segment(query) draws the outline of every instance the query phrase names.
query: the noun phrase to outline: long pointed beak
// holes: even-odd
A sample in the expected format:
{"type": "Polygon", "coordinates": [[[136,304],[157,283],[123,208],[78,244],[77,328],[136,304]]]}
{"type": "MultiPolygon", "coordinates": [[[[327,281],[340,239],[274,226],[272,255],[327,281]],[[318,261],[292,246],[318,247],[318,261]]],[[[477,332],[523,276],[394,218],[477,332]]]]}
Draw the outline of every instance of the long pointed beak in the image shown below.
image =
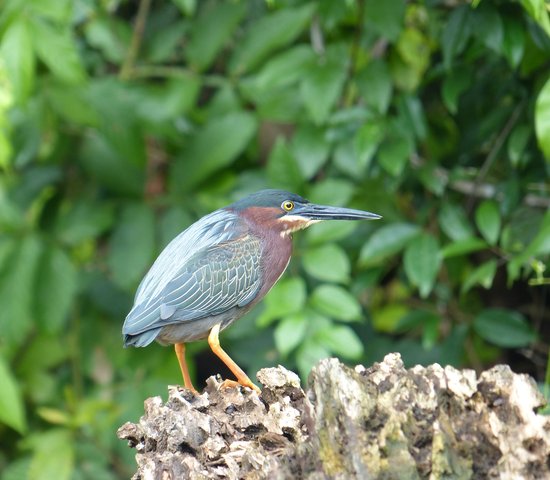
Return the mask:
{"type": "Polygon", "coordinates": [[[365,211],[340,207],[320,205],[309,203],[298,206],[292,213],[292,214],[312,220],[358,220],[364,219],[369,220],[374,220],[382,218],[380,215],[365,211]]]}

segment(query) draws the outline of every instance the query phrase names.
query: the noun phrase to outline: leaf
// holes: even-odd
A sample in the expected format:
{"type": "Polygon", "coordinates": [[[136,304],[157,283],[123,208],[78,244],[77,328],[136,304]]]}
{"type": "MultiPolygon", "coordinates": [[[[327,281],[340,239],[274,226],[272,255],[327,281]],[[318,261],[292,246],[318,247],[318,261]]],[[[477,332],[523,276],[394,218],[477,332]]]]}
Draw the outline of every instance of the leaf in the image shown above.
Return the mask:
{"type": "Polygon", "coordinates": [[[341,48],[334,47],[331,51],[327,52],[326,57],[318,60],[318,62],[305,71],[303,77],[300,87],[300,94],[310,118],[314,124],[319,125],[325,122],[339,97],[343,86],[346,74],[346,70],[345,65],[346,59],[341,48]]]}
{"type": "Polygon", "coordinates": [[[497,269],[497,261],[493,259],[484,263],[472,271],[464,280],[462,284],[461,293],[463,294],[469,291],[473,287],[478,284],[487,289],[491,288],[497,269]]]}
{"type": "Polygon", "coordinates": [[[367,66],[358,74],[357,81],[359,90],[366,104],[374,108],[379,113],[384,115],[387,111],[391,101],[393,89],[391,75],[387,63],[379,59],[375,59],[367,64],[367,66]]]}
{"type": "Polygon", "coordinates": [[[235,50],[229,62],[230,72],[235,75],[239,75],[252,69],[262,60],[272,52],[290,43],[297,38],[310,22],[315,9],[315,4],[308,4],[295,8],[286,8],[264,16],[253,22],[244,37],[235,50]]]}
{"type": "Polygon", "coordinates": [[[56,224],[56,231],[59,239],[63,242],[72,246],[76,245],[87,240],[97,237],[111,227],[114,222],[114,214],[112,205],[106,202],[95,202],[82,197],[75,204],[66,204],[62,206],[56,224]]]}
{"type": "Polygon", "coordinates": [[[380,147],[377,160],[381,167],[391,175],[396,177],[402,173],[412,151],[411,143],[407,138],[400,136],[394,136],[383,143],[380,147]]]}
{"type": "Polygon", "coordinates": [[[38,264],[36,280],[34,309],[36,321],[41,329],[49,333],[59,333],[65,324],[78,286],[78,276],[76,268],[65,252],[57,247],[53,246],[44,251],[38,264]]]}
{"type": "Polygon", "coordinates": [[[502,49],[511,67],[515,69],[519,66],[523,57],[525,48],[525,33],[522,20],[518,18],[508,15],[502,17],[504,29],[504,36],[502,49]]]}
{"type": "Polygon", "coordinates": [[[524,248],[522,252],[510,260],[507,265],[508,276],[510,281],[515,280],[519,275],[521,267],[528,263],[534,256],[550,253],[550,209],[544,216],[534,239],[530,242],[528,246],[524,248]]]}
{"type": "Polygon", "coordinates": [[[183,14],[187,16],[193,16],[196,10],[197,2],[197,0],[172,0],[174,4],[178,7],[183,14]]]}
{"type": "Polygon", "coordinates": [[[442,229],[449,238],[456,241],[466,239],[474,236],[473,230],[462,207],[457,205],[446,202],[442,206],[438,215],[439,224],[442,229]]]}
{"type": "Polygon", "coordinates": [[[267,175],[273,185],[292,191],[297,190],[303,181],[302,173],[297,163],[295,156],[293,155],[284,138],[279,137],[276,141],[270,153],[267,164],[267,175]]]}
{"type": "MultiPolygon", "coordinates": [[[[314,183],[308,193],[308,199],[313,202],[321,204],[344,205],[348,203],[354,193],[354,184],[347,180],[331,177],[327,177],[327,178],[314,183]]],[[[333,222],[328,225],[335,225],[333,222]]]]}
{"type": "Polygon", "coordinates": [[[361,341],[353,329],[346,325],[330,325],[329,327],[318,331],[315,335],[315,339],[332,353],[347,359],[357,360],[363,353],[364,348],[361,341]]]}
{"type": "Polygon", "coordinates": [[[441,257],[445,259],[462,255],[466,255],[475,251],[481,250],[487,247],[486,242],[480,239],[475,237],[471,237],[455,241],[445,246],[441,251],[441,257]]]}
{"type": "Polygon", "coordinates": [[[185,54],[189,62],[200,71],[205,69],[210,66],[229,39],[246,13],[245,4],[241,3],[227,2],[205,2],[200,11],[199,15],[191,24],[191,29],[189,37],[189,41],[185,49],[185,54]]]}
{"type": "Polygon", "coordinates": [[[389,0],[383,1],[371,0],[367,0],[365,4],[365,20],[368,24],[369,28],[390,41],[396,41],[403,27],[406,4],[404,0],[389,0]]]}
{"type": "Polygon", "coordinates": [[[308,316],[303,312],[300,312],[283,317],[277,324],[274,331],[274,336],[275,344],[279,353],[284,357],[285,357],[301,343],[305,336],[306,330],[308,326],[308,316]]]}
{"type": "Polygon", "coordinates": [[[75,454],[74,449],[75,441],[69,430],[61,429],[49,430],[43,433],[36,434],[30,439],[34,447],[34,453],[30,466],[28,480],[49,480],[53,478],[57,480],[68,480],[72,477],[75,463],[74,458],[75,454]]]}
{"type": "Polygon", "coordinates": [[[422,298],[426,298],[432,290],[441,262],[441,256],[437,239],[430,234],[424,233],[411,241],[406,248],[404,256],[404,265],[405,271],[411,283],[419,288],[419,293],[422,298]]]}
{"type": "Polygon", "coordinates": [[[361,306],[357,300],[353,295],[343,288],[335,285],[324,284],[317,287],[310,296],[310,305],[321,313],[326,315],[332,318],[344,321],[352,321],[360,319],[361,315],[361,306]]]}
{"type": "Polygon", "coordinates": [[[356,164],[362,169],[367,169],[382,140],[383,140],[385,132],[384,126],[379,122],[367,122],[356,132],[354,139],[354,147],[356,158],[356,164]]]}
{"type": "Polygon", "coordinates": [[[489,342],[502,347],[509,348],[514,348],[525,347],[536,341],[536,334],[535,332],[520,313],[504,309],[486,309],[478,314],[474,320],[473,326],[478,335],[489,342]]]}
{"type": "Polygon", "coordinates": [[[471,7],[468,5],[461,5],[452,10],[447,22],[441,31],[441,46],[445,68],[450,70],[454,57],[462,52],[471,34],[471,23],[470,19],[471,13],[471,7]]]}
{"type": "MultiPolygon", "coordinates": [[[[329,242],[334,242],[350,236],[357,227],[356,222],[340,222],[322,222],[312,226],[306,230],[306,235],[309,245],[317,245],[329,242]]],[[[339,201],[334,203],[340,203],[339,201]]]]}
{"type": "Polygon", "coordinates": [[[296,354],[296,361],[301,376],[304,381],[308,378],[311,369],[319,360],[330,357],[330,352],[321,344],[312,338],[308,338],[299,348],[296,354]]]}
{"type": "Polygon", "coordinates": [[[472,19],[472,32],[487,48],[491,49],[501,55],[503,47],[504,29],[502,19],[496,8],[489,3],[485,2],[477,9],[476,9],[472,19]]]}
{"type": "Polygon", "coordinates": [[[123,288],[130,290],[134,288],[151,262],[155,246],[154,236],[155,228],[154,216],[149,206],[144,204],[128,204],[122,211],[116,228],[111,238],[107,260],[114,281],[123,288]]]}
{"type": "Polygon", "coordinates": [[[550,76],[539,93],[536,101],[535,112],[535,129],[539,145],[547,161],[550,162],[550,76]]]}
{"type": "Polygon", "coordinates": [[[537,22],[544,31],[550,36],[550,16],[547,9],[547,3],[543,0],[521,0],[521,3],[525,9],[537,22]]]}
{"type": "Polygon", "coordinates": [[[42,250],[42,243],[34,236],[28,235],[9,245],[10,253],[4,265],[0,265],[0,330],[3,342],[14,347],[20,343],[31,327],[33,315],[32,309],[35,277],[38,259],[42,250]]]}
{"type": "Polygon", "coordinates": [[[33,34],[34,48],[38,56],[48,67],[53,74],[66,83],[73,84],[81,83],[85,79],[86,75],[79,56],[69,30],[60,30],[55,28],[50,24],[43,21],[35,17],[32,22],[33,34]]]}
{"type": "Polygon", "coordinates": [[[275,56],[266,63],[254,79],[254,84],[257,89],[264,91],[278,89],[295,83],[301,78],[307,68],[315,59],[314,51],[310,45],[298,45],[275,56]]]}
{"type": "Polygon", "coordinates": [[[295,277],[292,277],[279,280],[274,286],[266,297],[263,303],[265,307],[264,311],[260,315],[257,320],[257,325],[263,328],[270,324],[273,320],[291,315],[300,312],[304,306],[306,301],[306,287],[304,282],[301,278],[295,277]]]}
{"type": "Polygon", "coordinates": [[[2,388],[0,388],[0,421],[12,428],[21,434],[25,433],[27,429],[23,399],[20,392],[17,382],[4,359],[0,356],[0,384],[2,388]]]}
{"type": "Polygon", "coordinates": [[[398,253],[415,237],[419,234],[420,229],[417,225],[399,222],[384,226],[375,231],[361,250],[359,260],[361,266],[373,265],[381,263],[384,259],[398,253]]]}
{"type": "Polygon", "coordinates": [[[302,258],[302,262],[307,273],[319,280],[330,282],[344,283],[348,283],[351,268],[349,258],[340,246],[333,244],[328,244],[315,248],[309,248],[304,254],[302,258]]]}
{"type": "Polygon", "coordinates": [[[491,245],[495,245],[499,237],[501,225],[501,219],[499,209],[495,201],[487,200],[481,203],[476,210],[475,217],[476,224],[486,241],[491,245]]]}
{"type": "Polygon", "coordinates": [[[308,125],[301,125],[294,135],[291,142],[291,149],[296,159],[302,173],[303,178],[308,179],[314,176],[328,159],[329,151],[329,145],[325,138],[324,130],[308,125]]]}
{"type": "Polygon", "coordinates": [[[10,83],[10,87],[13,91],[15,99],[21,102],[29,96],[32,90],[35,74],[35,55],[32,43],[32,37],[26,17],[23,16],[17,21],[12,22],[4,32],[1,38],[0,49],[0,57],[1,63],[5,66],[10,83]]]}
{"type": "Polygon", "coordinates": [[[257,122],[252,114],[242,111],[234,111],[223,116],[214,118],[205,125],[192,139],[189,146],[184,150],[178,159],[172,174],[172,179],[177,179],[177,184],[173,187],[178,191],[193,187],[220,169],[229,165],[246,147],[256,132],[257,122]]]}
{"type": "Polygon", "coordinates": [[[470,86],[472,79],[472,72],[470,68],[456,68],[449,72],[446,76],[442,86],[442,97],[446,107],[452,114],[456,114],[458,110],[458,101],[462,93],[470,86]]]}

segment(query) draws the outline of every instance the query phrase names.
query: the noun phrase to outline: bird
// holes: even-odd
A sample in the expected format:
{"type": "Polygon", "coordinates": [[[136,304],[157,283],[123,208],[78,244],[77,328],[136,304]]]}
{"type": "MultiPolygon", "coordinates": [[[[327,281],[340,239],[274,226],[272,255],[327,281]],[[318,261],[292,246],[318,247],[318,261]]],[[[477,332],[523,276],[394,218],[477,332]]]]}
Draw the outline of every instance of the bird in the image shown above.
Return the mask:
{"type": "Polygon", "coordinates": [[[162,251],[138,286],[133,306],[125,319],[122,330],[124,346],[144,347],[155,341],[165,346],[173,344],[183,378],[185,388],[197,394],[190,377],[185,356],[185,344],[206,338],[211,349],[226,365],[238,380],[224,380],[222,387],[242,386],[261,391],[220,346],[219,333],[248,312],[265,296],[286,270],[292,254],[292,233],[324,220],[375,220],[383,217],[367,211],[315,204],[296,194],[275,188],[256,192],[201,218],[175,237],[162,251]]]}

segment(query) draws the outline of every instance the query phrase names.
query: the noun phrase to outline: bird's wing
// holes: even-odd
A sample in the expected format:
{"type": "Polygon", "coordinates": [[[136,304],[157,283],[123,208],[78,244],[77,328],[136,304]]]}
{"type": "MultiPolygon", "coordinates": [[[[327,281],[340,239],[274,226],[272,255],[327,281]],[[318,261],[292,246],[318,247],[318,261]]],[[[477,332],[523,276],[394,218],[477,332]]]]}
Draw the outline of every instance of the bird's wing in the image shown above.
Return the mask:
{"type": "Polygon", "coordinates": [[[135,335],[151,329],[174,323],[189,321],[221,313],[237,306],[244,306],[254,299],[261,286],[261,271],[260,264],[262,243],[258,238],[247,233],[237,237],[233,228],[231,238],[219,243],[212,244],[195,252],[193,256],[187,259],[176,274],[164,286],[157,296],[134,306],[126,319],[123,330],[125,334],[135,335]]]}

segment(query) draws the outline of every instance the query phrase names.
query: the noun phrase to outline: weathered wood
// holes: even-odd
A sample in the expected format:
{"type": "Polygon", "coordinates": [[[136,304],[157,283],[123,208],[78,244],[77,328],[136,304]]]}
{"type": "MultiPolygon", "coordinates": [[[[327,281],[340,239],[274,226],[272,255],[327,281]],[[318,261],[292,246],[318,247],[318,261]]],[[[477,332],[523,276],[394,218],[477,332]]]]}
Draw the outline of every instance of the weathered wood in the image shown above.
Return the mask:
{"type": "Polygon", "coordinates": [[[276,479],[299,478],[309,479],[471,479],[517,479],[550,478],[550,419],[535,412],[544,402],[531,377],[512,373],[508,366],[496,366],[477,377],[474,371],[436,365],[405,369],[398,354],[392,354],[370,368],[359,366],[352,369],[333,359],[322,360],[311,372],[307,394],[301,389],[298,377],[282,367],[261,370],[257,376],[263,386],[261,397],[248,389],[232,388],[220,390],[221,382],[212,377],[199,397],[177,387],[169,387],[169,398],[165,404],[158,396],[145,400],[145,414],[137,424],[127,423],[119,428],[118,435],[137,451],[138,470],[133,479],[276,479]]]}

